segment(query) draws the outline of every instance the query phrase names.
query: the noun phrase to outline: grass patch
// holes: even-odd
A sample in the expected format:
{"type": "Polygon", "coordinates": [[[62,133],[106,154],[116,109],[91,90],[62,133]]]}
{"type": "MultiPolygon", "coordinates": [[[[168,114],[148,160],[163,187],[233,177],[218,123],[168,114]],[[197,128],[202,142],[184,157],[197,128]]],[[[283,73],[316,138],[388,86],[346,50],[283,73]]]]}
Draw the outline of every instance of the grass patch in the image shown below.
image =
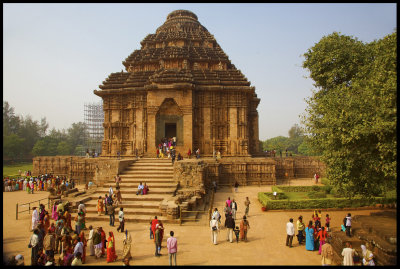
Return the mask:
{"type": "Polygon", "coordinates": [[[22,163],[10,165],[3,165],[3,177],[9,176],[10,177],[15,177],[20,176],[18,171],[21,170],[22,172],[30,170],[31,171],[33,170],[33,166],[32,162],[28,163],[22,163]]]}

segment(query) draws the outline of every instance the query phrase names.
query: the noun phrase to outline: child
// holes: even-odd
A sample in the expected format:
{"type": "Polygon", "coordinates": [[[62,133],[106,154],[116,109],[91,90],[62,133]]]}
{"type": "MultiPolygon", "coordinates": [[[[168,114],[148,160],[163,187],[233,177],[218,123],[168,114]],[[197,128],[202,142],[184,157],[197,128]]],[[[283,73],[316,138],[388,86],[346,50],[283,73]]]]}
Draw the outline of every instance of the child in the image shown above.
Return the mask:
{"type": "Polygon", "coordinates": [[[331,231],[329,230],[330,224],[331,217],[330,219],[329,214],[326,214],[326,225],[325,225],[327,229],[327,232],[331,231]]]}
{"type": "Polygon", "coordinates": [[[234,230],[234,231],[236,238],[238,244],[239,238],[240,231],[238,226],[236,226],[234,230]]]}

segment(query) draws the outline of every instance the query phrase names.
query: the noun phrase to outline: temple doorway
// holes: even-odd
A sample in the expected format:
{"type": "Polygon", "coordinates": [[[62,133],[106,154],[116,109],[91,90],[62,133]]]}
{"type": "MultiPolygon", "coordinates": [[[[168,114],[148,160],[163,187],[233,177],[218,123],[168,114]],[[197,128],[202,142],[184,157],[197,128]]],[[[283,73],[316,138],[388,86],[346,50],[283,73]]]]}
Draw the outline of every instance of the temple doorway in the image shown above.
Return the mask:
{"type": "Polygon", "coordinates": [[[168,138],[176,137],[177,135],[176,131],[177,131],[176,127],[176,123],[165,123],[165,137],[168,138]]]}

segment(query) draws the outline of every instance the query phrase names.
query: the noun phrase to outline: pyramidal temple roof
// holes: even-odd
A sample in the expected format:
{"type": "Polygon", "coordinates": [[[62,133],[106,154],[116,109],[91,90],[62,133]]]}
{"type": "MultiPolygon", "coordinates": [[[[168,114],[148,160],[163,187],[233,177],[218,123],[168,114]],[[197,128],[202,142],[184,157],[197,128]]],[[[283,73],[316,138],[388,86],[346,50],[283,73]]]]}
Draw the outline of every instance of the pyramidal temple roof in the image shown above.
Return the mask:
{"type": "MultiPolygon", "coordinates": [[[[244,76],[230,61],[228,57],[221,48],[212,34],[199,22],[197,17],[193,12],[186,10],[177,10],[168,14],[167,18],[163,25],[157,28],[156,33],[147,35],[141,42],[141,48],[132,52],[122,63],[125,67],[125,71],[110,74],[108,78],[99,87],[103,90],[133,90],[142,89],[152,84],[191,83],[197,86],[203,85],[216,86],[236,86],[249,88],[250,83],[244,76]]],[[[96,95],[100,91],[95,91],[96,95]]]]}

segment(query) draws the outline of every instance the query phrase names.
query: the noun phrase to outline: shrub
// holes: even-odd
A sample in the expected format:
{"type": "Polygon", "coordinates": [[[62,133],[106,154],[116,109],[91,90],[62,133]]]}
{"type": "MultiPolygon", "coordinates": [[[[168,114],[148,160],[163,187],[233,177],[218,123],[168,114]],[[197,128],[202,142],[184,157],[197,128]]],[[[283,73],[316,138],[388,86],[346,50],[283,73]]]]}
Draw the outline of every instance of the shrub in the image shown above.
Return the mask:
{"type": "Polygon", "coordinates": [[[273,200],[268,197],[267,193],[260,192],[258,194],[258,198],[261,204],[267,208],[267,210],[278,209],[304,209],[327,208],[336,208],[355,207],[368,206],[378,204],[389,204],[393,203],[397,201],[397,199],[393,197],[375,197],[370,199],[360,198],[349,199],[347,198],[322,198],[314,199],[292,200],[273,200]]]}
{"type": "Polygon", "coordinates": [[[315,191],[307,193],[307,196],[311,199],[324,198],[328,197],[327,196],[326,192],[318,191],[315,191]]]}

